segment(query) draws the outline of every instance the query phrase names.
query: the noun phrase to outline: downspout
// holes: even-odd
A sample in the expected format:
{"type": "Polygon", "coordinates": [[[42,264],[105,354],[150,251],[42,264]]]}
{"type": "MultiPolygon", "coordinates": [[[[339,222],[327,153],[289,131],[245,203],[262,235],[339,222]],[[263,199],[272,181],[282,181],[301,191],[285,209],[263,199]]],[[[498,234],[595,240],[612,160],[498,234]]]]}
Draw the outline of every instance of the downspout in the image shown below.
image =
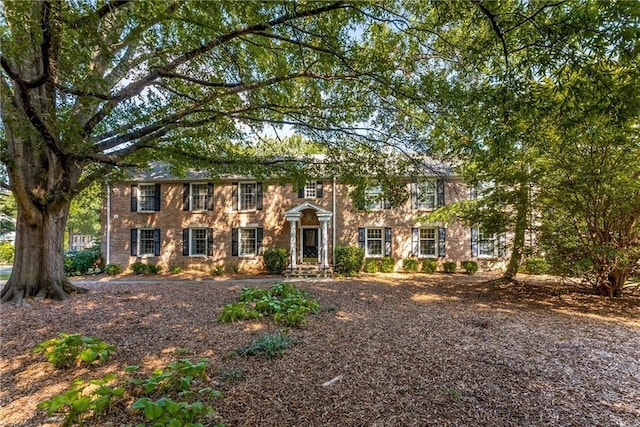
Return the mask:
{"type": "Polygon", "coordinates": [[[106,191],[107,191],[107,195],[106,204],[107,202],[106,211],[107,209],[106,216],[106,224],[105,228],[106,234],[106,265],[110,264],[110,231],[111,209],[110,190],[110,186],[107,182],[106,191]]]}
{"type": "Polygon", "coordinates": [[[332,182],[332,208],[333,212],[332,219],[332,265],[335,266],[336,260],[335,252],[336,244],[336,226],[337,222],[336,215],[337,214],[336,209],[336,179],[333,175],[332,182]]]}

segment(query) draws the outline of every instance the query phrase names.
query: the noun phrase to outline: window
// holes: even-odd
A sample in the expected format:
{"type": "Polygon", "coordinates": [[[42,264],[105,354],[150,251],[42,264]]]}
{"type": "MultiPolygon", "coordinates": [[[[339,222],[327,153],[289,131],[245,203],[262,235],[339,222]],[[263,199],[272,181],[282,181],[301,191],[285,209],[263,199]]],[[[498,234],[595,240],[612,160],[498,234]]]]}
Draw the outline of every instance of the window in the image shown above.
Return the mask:
{"type": "Polygon", "coordinates": [[[86,236],[81,236],[80,241],[81,239],[81,243],[85,243],[86,239],[86,236]]]}
{"type": "Polygon", "coordinates": [[[234,228],[232,231],[232,256],[253,256],[260,255],[262,251],[263,228],[234,228]]]}
{"type": "Polygon", "coordinates": [[[190,210],[194,211],[197,210],[206,210],[208,202],[208,183],[192,183],[191,186],[191,203],[190,210]]]}
{"type": "Polygon", "coordinates": [[[317,183],[313,182],[315,183],[307,183],[304,188],[304,198],[316,198],[317,196],[317,183]]]}
{"type": "Polygon", "coordinates": [[[384,194],[380,185],[368,187],[365,191],[365,206],[366,210],[380,210],[385,208],[384,194]]]}
{"type": "Polygon", "coordinates": [[[76,243],[78,242],[78,237],[79,236],[75,235],[73,237],[73,242],[76,243]]]}
{"type": "Polygon", "coordinates": [[[437,241],[436,228],[419,228],[419,251],[418,256],[423,257],[437,257],[437,247],[438,249],[437,241]]]}
{"type": "Polygon", "coordinates": [[[155,238],[153,229],[140,229],[139,232],[139,242],[138,247],[139,249],[138,254],[139,256],[148,255],[155,255],[155,238]]]}
{"type": "Polygon", "coordinates": [[[154,184],[139,184],[138,187],[138,196],[139,204],[138,202],[139,211],[155,211],[156,203],[156,198],[155,200],[156,193],[154,184]]]}
{"type": "Polygon", "coordinates": [[[190,228],[188,229],[183,229],[183,256],[209,256],[213,255],[213,230],[210,228],[190,228]]]}
{"type": "Polygon", "coordinates": [[[491,234],[487,233],[480,229],[478,232],[478,257],[496,257],[497,255],[496,234],[491,234]]]}
{"type": "Polygon", "coordinates": [[[366,231],[366,238],[365,255],[371,257],[383,256],[383,229],[379,228],[368,228],[366,231]]]}
{"type": "Polygon", "coordinates": [[[417,209],[435,209],[437,206],[437,194],[435,182],[431,181],[424,181],[416,184],[416,197],[417,201],[416,206],[417,209]]]}
{"type": "Polygon", "coordinates": [[[237,204],[239,210],[254,210],[262,207],[258,207],[258,199],[261,195],[259,191],[259,187],[258,183],[240,183],[238,186],[238,206],[237,204]]]}

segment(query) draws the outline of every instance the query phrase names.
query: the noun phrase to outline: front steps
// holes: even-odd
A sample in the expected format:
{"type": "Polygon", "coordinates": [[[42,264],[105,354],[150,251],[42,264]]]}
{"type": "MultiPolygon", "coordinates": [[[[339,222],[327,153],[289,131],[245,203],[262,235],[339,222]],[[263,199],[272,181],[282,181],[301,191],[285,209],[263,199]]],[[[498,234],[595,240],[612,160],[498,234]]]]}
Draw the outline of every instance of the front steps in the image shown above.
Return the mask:
{"type": "Polygon", "coordinates": [[[288,267],[284,272],[285,278],[333,278],[333,271],[331,267],[324,269],[317,265],[302,264],[297,266],[294,268],[288,267]]]}

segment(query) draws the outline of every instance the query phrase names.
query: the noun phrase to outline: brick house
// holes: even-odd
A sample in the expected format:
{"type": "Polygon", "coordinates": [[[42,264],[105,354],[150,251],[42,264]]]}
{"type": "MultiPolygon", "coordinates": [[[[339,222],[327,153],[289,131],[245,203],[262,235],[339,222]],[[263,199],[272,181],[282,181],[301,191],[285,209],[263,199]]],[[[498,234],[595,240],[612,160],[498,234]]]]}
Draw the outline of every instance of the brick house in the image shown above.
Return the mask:
{"type": "Polygon", "coordinates": [[[261,252],[266,248],[283,247],[289,251],[289,267],[309,266],[329,270],[333,264],[333,249],[337,246],[359,246],[365,249],[365,258],[393,257],[399,270],[404,258],[432,258],[441,263],[447,261],[477,260],[483,269],[501,267],[506,256],[504,235],[484,235],[480,230],[457,224],[438,224],[421,222],[420,217],[442,205],[470,197],[470,189],[462,180],[450,174],[440,174],[417,181],[406,180],[407,200],[392,207],[379,185],[367,188],[361,201],[354,197],[355,188],[329,179],[319,179],[308,183],[302,188],[295,188],[291,185],[240,177],[210,180],[202,173],[192,172],[181,178],[172,177],[165,166],[158,166],[153,171],[133,175],[130,180],[110,185],[102,214],[102,251],[108,263],[118,264],[125,269],[136,261],[162,265],[166,270],[171,266],[207,271],[217,265],[223,265],[227,271],[257,271],[263,268],[261,252]]]}

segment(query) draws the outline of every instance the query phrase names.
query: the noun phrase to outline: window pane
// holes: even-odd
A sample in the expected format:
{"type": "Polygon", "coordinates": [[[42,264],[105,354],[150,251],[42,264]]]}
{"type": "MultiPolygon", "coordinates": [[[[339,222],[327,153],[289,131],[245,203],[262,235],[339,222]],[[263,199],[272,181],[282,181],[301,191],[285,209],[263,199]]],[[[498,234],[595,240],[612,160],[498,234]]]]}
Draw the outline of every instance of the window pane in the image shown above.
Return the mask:
{"type": "Polygon", "coordinates": [[[239,251],[239,255],[255,255],[256,249],[256,229],[239,229],[240,234],[239,251]]]}
{"type": "Polygon", "coordinates": [[[154,229],[142,229],[139,234],[140,236],[139,255],[152,255],[155,253],[154,248],[154,229]]]}
{"type": "Polygon", "coordinates": [[[155,211],[155,185],[139,185],[139,210],[144,211],[155,211]]]}
{"type": "Polygon", "coordinates": [[[315,183],[310,183],[306,184],[304,190],[305,198],[316,198],[317,194],[316,183],[314,182],[315,183]]]}
{"type": "Polygon", "coordinates": [[[256,208],[256,183],[242,183],[239,187],[239,204],[241,210],[251,210],[256,208]]]}
{"type": "Polygon", "coordinates": [[[204,184],[192,184],[191,191],[192,198],[192,202],[191,209],[194,210],[206,210],[207,204],[207,199],[208,187],[206,183],[204,184]]]}

